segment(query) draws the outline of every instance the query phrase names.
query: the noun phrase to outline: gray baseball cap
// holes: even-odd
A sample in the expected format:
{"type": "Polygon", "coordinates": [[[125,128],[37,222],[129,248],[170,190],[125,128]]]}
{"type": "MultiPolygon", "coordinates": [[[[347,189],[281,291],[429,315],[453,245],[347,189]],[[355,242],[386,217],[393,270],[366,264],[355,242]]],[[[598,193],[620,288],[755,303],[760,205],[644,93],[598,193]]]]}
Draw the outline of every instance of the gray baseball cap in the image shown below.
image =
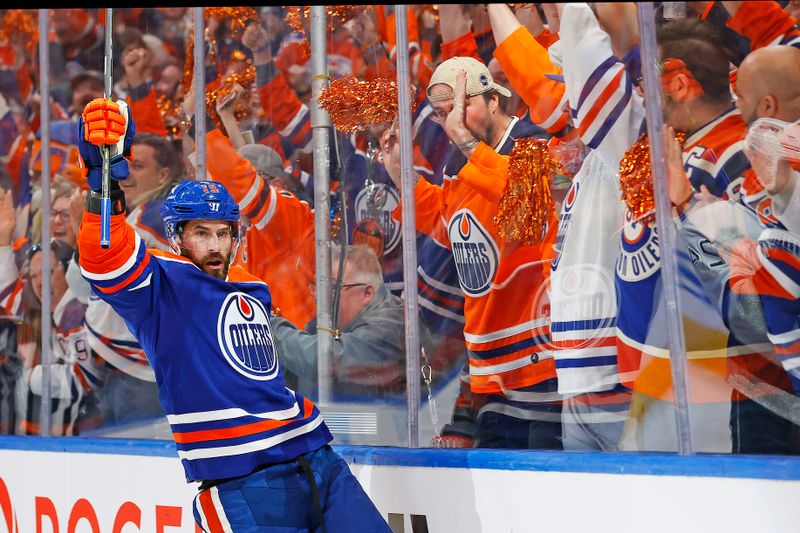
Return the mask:
{"type": "Polygon", "coordinates": [[[260,175],[267,176],[274,178],[281,178],[288,179],[290,176],[284,170],[282,157],[272,148],[262,144],[245,144],[237,150],[240,155],[249,161],[260,175]]]}

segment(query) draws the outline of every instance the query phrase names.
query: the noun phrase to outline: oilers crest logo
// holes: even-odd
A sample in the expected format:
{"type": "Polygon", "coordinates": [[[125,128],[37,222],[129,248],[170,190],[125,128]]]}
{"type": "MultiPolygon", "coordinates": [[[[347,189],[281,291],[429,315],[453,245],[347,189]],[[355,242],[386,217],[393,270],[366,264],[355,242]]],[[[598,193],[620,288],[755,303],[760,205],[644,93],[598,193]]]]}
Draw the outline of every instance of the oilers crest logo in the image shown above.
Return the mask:
{"type": "Polygon", "coordinates": [[[551,265],[551,270],[555,271],[559,264],[567,231],[573,215],[572,210],[576,202],[580,188],[580,183],[579,179],[574,179],[564,200],[562,212],[559,218],[559,225],[555,243],[552,250],[554,254],[551,265]]]}
{"type": "Polygon", "coordinates": [[[263,305],[256,299],[239,291],[228,295],[223,304],[218,320],[217,335],[220,348],[227,362],[239,373],[251,379],[266,381],[274,378],[278,375],[279,367],[269,321],[269,316],[263,305]]]}
{"type": "Polygon", "coordinates": [[[658,239],[655,226],[634,221],[632,213],[626,210],[625,217],[625,222],[623,227],[621,252],[617,259],[616,270],[617,274],[622,281],[631,282],[639,281],[648,278],[660,269],[660,253],[658,239]]]}
{"type": "Polygon", "coordinates": [[[382,232],[382,242],[383,254],[387,255],[395,249],[401,240],[401,224],[391,216],[399,203],[399,197],[397,191],[383,183],[375,183],[370,189],[366,188],[361,189],[356,197],[355,206],[356,227],[354,231],[353,240],[373,245],[370,241],[375,239],[367,239],[368,235],[360,235],[365,229],[376,225],[364,221],[375,221],[382,232]]]}
{"type": "Polygon", "coordinates": [[[585,263],[579,264],[567,265],[547,278],[536,290],[531,311],[531,320],[549,318],[551,324],[550,337],[542,343],[550,349],[563,349],[567,343],[571,349],[584,349],[594,347],[608,336],[603,332],[614,325],[616,314],[616,292],[612,271],[599,265],[585,263]]]}
{"type": "Polygon", "coordinates": [[[564,201],[564,212],[569,213],[572,209],[575,204],[579,192],[580,186],[580,181],[574,179],[567,194],[564,201]]]}
{"type": "Polygon", "coordinates": [[[468,209],[463,209],[456,212],[450,220],[448,234],[461,287],[466,294],[473,297],[479,297],[487,294],[490,290],[498,269],[499,255],[497,246],[488,232],[468,209]]]}

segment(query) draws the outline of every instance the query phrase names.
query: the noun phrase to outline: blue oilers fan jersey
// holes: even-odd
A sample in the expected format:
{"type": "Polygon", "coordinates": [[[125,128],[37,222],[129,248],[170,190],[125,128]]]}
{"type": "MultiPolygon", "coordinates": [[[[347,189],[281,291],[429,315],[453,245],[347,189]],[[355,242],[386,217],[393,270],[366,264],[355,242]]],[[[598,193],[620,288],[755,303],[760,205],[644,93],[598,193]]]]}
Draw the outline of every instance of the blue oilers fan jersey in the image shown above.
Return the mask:
{"type": "Polygon", "coordinates": [[[286,461],[325,445],[332,437],[314,403],[285,387],[269,324],[271,298],[267,284],[238,267],[232,267],[225,282],[209,276],[187,259],[162,252],[147,250],[141,238],[121,215],[113,216],[111,222],[111,246],[104,250],[99,244],[100,216],[86,212],[84,216],[79,237],[81,271],[97,293],[121,315],[142,346],[154,371],[159,391],[159,399],[166,413],[188,481],[236,477],[247,474],[260,465],[286,461]]]}

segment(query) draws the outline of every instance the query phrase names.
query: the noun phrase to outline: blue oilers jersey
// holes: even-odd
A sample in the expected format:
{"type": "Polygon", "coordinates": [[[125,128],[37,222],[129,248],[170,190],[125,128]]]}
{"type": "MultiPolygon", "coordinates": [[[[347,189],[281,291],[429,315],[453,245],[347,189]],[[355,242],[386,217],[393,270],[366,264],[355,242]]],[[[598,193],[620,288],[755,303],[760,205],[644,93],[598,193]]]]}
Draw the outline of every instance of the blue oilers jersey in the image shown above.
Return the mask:
{"type": "Polygon", "coordinates": [[[141,238],[120,214],[111,218],[111,247],[103,250],[98,243],[100,216],[86,212],[79,237],[81,271],[96,293],[120,314],[145,351],[155,374],[160,402],[165,410],[188,481],[236,477],[247,474],[260,465],[286,461],[325,445],[333,438],[314,404],[285,386],[270,327],[271,298],[267,285],[238,267],[232,267],[225,281],[208,276],[186,258],[146,249],[141,238]]]}

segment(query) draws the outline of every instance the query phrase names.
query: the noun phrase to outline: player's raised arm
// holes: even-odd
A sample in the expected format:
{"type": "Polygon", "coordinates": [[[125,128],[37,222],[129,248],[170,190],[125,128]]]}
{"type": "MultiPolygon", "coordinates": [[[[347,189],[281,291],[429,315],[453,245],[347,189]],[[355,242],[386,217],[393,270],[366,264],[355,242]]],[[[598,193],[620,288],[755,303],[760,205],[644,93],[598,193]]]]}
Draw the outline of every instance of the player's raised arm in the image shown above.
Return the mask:
{"type": "Polygon", "coordinates": [[[126,221],[126,209],[125,196],[118,183],[129,176],[128,160],[132,158],[131,148],[135,134],[134,122],[124,101],[115,102],[105,99],[95,99],[87,105],[78,125],[79,129],[78,141],[82,168],[90,189],[86,202],[86,210],[81,223],[78,239],[81,273],[88,280],[103,299],[114,300],[114,308],[126,319],[134,318],[141,313],[146,313],[148,306],[135,304],[123,291],[138,281],[142,281],[149,273],[145,271],[150,258],[142,239],[126,221]],[[110,227],[110,248],[102,248],[98,239],[100,220],[102,159],[100,149],[101,145],[110,145],[111,151],[110,165],[112,213],[110,227]]]}

